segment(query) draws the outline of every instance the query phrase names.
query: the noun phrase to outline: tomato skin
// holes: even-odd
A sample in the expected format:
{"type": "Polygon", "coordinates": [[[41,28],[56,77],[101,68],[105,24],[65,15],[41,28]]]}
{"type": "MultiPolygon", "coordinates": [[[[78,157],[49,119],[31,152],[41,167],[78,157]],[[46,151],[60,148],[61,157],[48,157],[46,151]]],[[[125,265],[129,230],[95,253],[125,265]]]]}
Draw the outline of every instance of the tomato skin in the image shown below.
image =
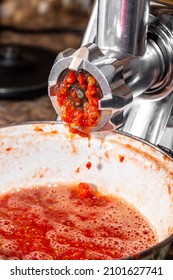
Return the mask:
{"type": "Polygon", "coordinates": [[[77,80],[78,80],[80,86],[83,86],[81,85],[86,84],[86,81],[84,73],[81,72],[78,76],[77,80]]]}
{"type": "Polygon", "coordinates": [[[89,184],[82,182],[78,184],[78,195],[83,198],[86,198],[91,197],[91,192],[89,184]]]}
{"type": "Polygon", "coordinates": [[[74,71],[70,71],[68,75],[67,76],[66,81],[71,84],[74,84],[76,81],[76,76],[74,71]]]}
{"type": "Polygon", "coordinates": [[[94,85],[96,82],[97,81],[93,78],[95,77],[93,77],[90,75],[89,75],[87,80],[89,85],[94,85]]]}
{"type": "Polygon", "coordinates": [[[89,91],[90,95],[91,96],[95,95],[99,93],[99,91],[97,87],[93,85],[88,85],[87,90],[89,91]]]}

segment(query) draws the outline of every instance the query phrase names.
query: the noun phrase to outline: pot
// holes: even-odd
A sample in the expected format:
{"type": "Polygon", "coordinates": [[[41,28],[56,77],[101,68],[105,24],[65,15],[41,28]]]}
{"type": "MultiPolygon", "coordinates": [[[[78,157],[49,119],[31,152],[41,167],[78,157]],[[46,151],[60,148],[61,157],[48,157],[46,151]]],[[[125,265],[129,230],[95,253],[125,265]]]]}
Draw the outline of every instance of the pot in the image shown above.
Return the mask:
{"type": "Polygon", "coordinates": [[[74,135],[70,134],[67,127],[56,122],[48,122],[44,123],[30,123],[0,128],[0,194],[16,189],[27,188],[36,185],[54,185],[65,182],[72,183],[87,182],[97,186],[100,191],[105,194],[113,194],[118,195],[137,208],[148,220],[156,230],[159,240],[158,244],[142,252],[137,256],[130,256],[127,258],[154,259],[163,259],[165,256],[171,244],[173,237],[173,162],[170,156],[157,147],[143,141],[120,132],[98,133],[92,134],[90,138],[83,138],[78,135],[74,135]],[[89,170],[86,165],[89,160],[92,166],[89,170]]]}

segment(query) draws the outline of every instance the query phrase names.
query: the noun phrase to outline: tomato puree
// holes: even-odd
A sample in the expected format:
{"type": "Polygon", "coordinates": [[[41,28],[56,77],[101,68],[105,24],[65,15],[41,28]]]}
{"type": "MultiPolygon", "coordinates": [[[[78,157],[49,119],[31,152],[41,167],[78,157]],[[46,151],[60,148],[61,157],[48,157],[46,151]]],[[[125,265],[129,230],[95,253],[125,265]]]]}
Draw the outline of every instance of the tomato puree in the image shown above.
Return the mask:
{"type": "Polygon", "coordinates": [[[98,102],[102,96],[102,92],[98,83],[93,76],[84,70],[76,71],[68,70],[66,74],[63,79],[59,83],[59,81],[54,85],[50,89],[50,96],[56,96],[57,102],[62,111],[62,115],[61,117],[63,121],[73,128],[79,128],[88,135],[89,130],[97,125],[100,118],[100,111],[98,108],[98,102]]]}
{"type": "Polygon", "coordinates": [[[34,187],[0,195],[0,259],[51,259],[64,260],[68,259],[72,260],[89,259],[119,259],[124,258],[130,255],[136,254],[157,242],[157,237],[151,226],[145,218],[130,205],[120,198],[108,195],[104,195],[95,190],[95,188],[84,182],[77,185],[59,185],[55,187],[51,186],[34,187]]]}

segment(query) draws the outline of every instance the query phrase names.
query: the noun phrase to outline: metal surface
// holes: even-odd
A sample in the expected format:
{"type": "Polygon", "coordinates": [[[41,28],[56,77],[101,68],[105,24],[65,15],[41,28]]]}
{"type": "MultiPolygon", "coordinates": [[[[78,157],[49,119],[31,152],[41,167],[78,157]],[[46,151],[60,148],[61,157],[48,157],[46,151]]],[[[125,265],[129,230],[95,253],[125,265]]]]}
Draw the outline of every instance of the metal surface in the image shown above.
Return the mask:
{"type": "MultiPolygon", "coordinates": [[[[165,129],[170,116],[173,104],[173,34],[173,6],[167,6],[152,2],[151,4],[150,11],[152,15],[150,13],[149,26],[149,32],[148,37],[152,38],[160,49],[161,53],[162,52],[165,65],[165,70],[161,79],[154,87],[150,87],[142,94],[141,98],[137,99],[131,106],[128,112],[126,112],[126,120],[123,129],[124,131],[148,140],[153,143],[159,143],[160,141],[164,141],[164,145],[167,141],[164,136],[165,129]]],[[[138,71],[143,75],[145,71],[146,82],[149,76],[145,70],[145,63],[142,71],[138,71]]],[[[153,64],[152,59],[153,55],[150,50],[150,64],[153,64]]],[[[171,135],[169,130],[165,130],[167,131],[167,135],[171,135]]],[[[136,67],[139,67],[138,61],[136,67]]],[[[132,60],[132,65],[134,62],[132,60]]],[[[132,67],[134,69],[133,64],[132,67]]],[[[142,81],[141,84],[142,87],[142,81]]]]}
{"type": "MultiPolygon", "coordinates": [[[[140,57],[137,57],[133,59],[129,60],[129,62],[124,65],[124,77],[125,81],[131,90],[134,98],[142,94],[147,90],[152,88],[154,86],[155,89],[160,86],[161,83],[162,85],[162,80],[164,76],[165,70],[165,61],[162,53],[160,49],[156,43],[151,39],[149,39],[148,42],[146,51],[144,55],[140,57]]],[[[148,95],[148,97],[151,101],[151,97],[153,100],[153,95],[148,95]]],[[[154,97],[157,99],[157,96],[154,97]]]]}
{"type": "MultiPolygon", "coordinates": [[[[97,126],[91,129],[90,132],[101,130],[110,130],[115,129],[122,125],[125,119],[124,131],[149,140],[155,144],[161,137],[172,109],[173,73],[173,6],[162,4],[152,1],[149,7],[149,1],[122,0],[112,1],[100,0],[95,2],[84,38],[82,42],[82,47],[76,51],[72,50],[63,52],[59,55],[52,69],[49,79],[49,87],[56,83],[61,73],[66,69],[72,69],[76,71],[83,69],[91,73],[98,82],[101,88],[103,96],[99,102],[99,108],[101,111],[101,119],[97,126]]],[[[54,108],[61,118],[61,108],[59,108],[55,99],[51,97],[54,108]]]]}
{"type": "Polygon", "coordinates": [[[158,144],[161,140],[171,112],[173,103],[173,94],[170,95],[172,96],[169,96],[159,101],[155,101],[151,102],[150,100],[145,100],[145,101],[140,98],[137,98],[134,102],[133,106],[129,107],[129,112],[127,109],[126,116],[126,120],[122,129],[123,131],[147,140],[148,141],[155,144],[158,144]]]}
{"type": "Polygon", "coordinates": [[[119,52],[124,54],[128,54],[136,56],[140,56],[144,54],[146,45],[147,26],[149,13],[149,0],[128,0],[124,1],[120,0],[100,0],[98,7],[98,25],[96,38],[96,42],[102,50],[112,49],[119,52]]]}
{"type": "Polygon", "coordinates": [[[97,18],[98,4],[98,0],[95,0],[94,4],[93,5],[93,9],[92,9],[88,24],[83,37],[81,44],[81,46],[86,45],[86,44],[95,42],[97,31],[97,18]]]}
{"type": "Polygon", "coordinates": [[[173,155],[173,106],[172,109],[171,114],[168,120],[167,125],[165,129],[162,137],[159,143],[160,145],[165,147],[172,151],[172,157],[173,155]]]}

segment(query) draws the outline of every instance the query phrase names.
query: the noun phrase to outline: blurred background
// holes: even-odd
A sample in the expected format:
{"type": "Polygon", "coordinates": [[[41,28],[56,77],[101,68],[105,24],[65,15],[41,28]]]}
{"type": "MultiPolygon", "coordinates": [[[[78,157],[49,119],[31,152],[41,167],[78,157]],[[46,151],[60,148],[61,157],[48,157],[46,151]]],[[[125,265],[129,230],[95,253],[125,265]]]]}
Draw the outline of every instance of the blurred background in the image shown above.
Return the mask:
{"type": "Polygon", "coordinates": [[[14,122],[18,122],[46,120],[55,120],[56,115],[47,95],[47,84],[48,76],[54,60],[58,53],[67,48],[78,48],[80,44],[90,13],[93,1],[91,0],[4,0],[0,0],[0,125],[8,124],[14,122]]]}

